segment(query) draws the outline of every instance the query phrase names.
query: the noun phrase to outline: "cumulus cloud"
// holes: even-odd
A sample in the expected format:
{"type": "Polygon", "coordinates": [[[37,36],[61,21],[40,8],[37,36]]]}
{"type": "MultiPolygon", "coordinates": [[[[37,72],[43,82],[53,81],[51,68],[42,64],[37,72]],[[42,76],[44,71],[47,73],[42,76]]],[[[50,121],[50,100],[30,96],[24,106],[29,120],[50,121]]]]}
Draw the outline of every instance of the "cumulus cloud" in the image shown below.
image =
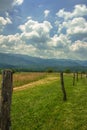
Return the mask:
{"type": "Polygon", "coordinates": [[[87,42],[82,41],[78,40],[79,41],[75,41],[75,43],[70,46],[70,51],[74,58],[78,57],[76,58],[78,59],[84,59],[82,60],[87,59],[84,57],[87,57],[87,42]]]}
{"type": "Polygon", "coordinates": [[[56,14],[57,16],[65,19],[65,20],[70,19],[75,17],[79,17],[86,16],[87,14],[87,9],[86,5],[77,5],[73,8],[75,9],[71,12],[65,11],[65,9],[63,9],[59,10],[56,14]]]}
{"type": "MultiPolygon", "coordinates": [[[[73,10],[72,12],[66,11],[63,9],[59,10],[59,12],[57,12],[57,17],[55,22],[56,24],[57,30],[53,35],[52,32],[54,29],[54,25],[50,23],[52,22],[47,21],[43,21],[41,22],[33,20],[30,16],[28,17],[26,22],[18,27],[18,28],[20,31],[20,33],[17,33],[13,35],[9,35],[5,36],[4,35],[0,35],[0,51],[3,51],[8,52],[25,54],[47,58],[61,58],[86,59],[87,55],[87,21],[85,16],[87,16],[87,9],[85,5],[76,5],[73,10]]],[[[11,24],[11,21],[8,14],[7,13],[6,18],[0,17],[0,23],[3,31],[4,26],[8,25],[6,24],[11,24]]],[[[45,13],[47,17],[49,13],[45,13]]]]}
{"type": "Polygon", "coordinates": [[[80,17],[78,18],[74,18],[70,23],[70,21],[67,23],[68,25],[67,33],[68,35],[72,35],[79,34],[77,35],[82,34],[87,34],[87,22],[84,18],[80,17]],[[70,24],[68,24],[68,23],[69,23],[70,24]]]}
{"type": "Polygon", "coordinates": [[[87,51],[87,42],[79,41],[80,40],[76,41],[75,42],[75,43],[70,46],[70,50],[74,52],[79,52],[80,53],[85,51],[86,53],[87,51]]]}
{"type": "Polygon", "coordinates": [[[52,37],[52,41],[50,42],[52,42],[51,46],[58,48],[59,50],[67,48],[70,44],[71,42],[68,37],[65,36],[67,35],[61,34],[59,36],[55,35],[52,37]]]}
{"type": "Polygon", "coordinates": [[[24,0],[13,0],[13,5],[12,3],[13,6],[17,5],[21,5],[22,4],[24,0]]]}
{"type": "Polygon", "coordinates": [[[61,31],[65,29],[66,30],[66,34],[69,35],[74,35],[79,34],[77,35],[83,34],[87,34],[87,23],[86,19],[82,17],[77,17],[79,18],[74,18],[71,20],[65,21],[60,24],[59,23],[58,29],[58,33],[59,33],[63,32],[61,31]]]}
{"type": "Polygon", "coordinates": [[[48,21],[44,21],[41,23],[38,22],[33,20],[28,20],[24,25],[20,25],[19,28],[21,30],[21,34],[18,33],[14,35],[7,35],[9,36],[0,35],[0,51],[2,51],[14,53],[28,54],[32,56],[37,56],[47,58],[66,58],[77,58],[79,59],[84,57],[84,53],[85,54],[86,56],[87,48],[87,42],[83,42],[79,40],[72,43],[72,40],[65,34],[61,34],[59,35],[55,34],[55,35],[51,37],[50,35],[50,31],[52,27],[48,21]],[[85,52],[83,53],[83,50],[85,52]]]}
{"type": "Polygon", "coordinates": [[[2,32],[4,28],[7,24],[12,24],[12,22],[8,17],[4,18],[5,17],[0,17],[0,32],[2,32]]]}
{"type": "Polygon", "coordinates": [[[50,31],[52,28],[52,27],[51,23],[47,21],[42,21],[44,22],[40,23],[37,21],[35,21],[31,19],[29,19],[24,25],[20,25],[19,28],[22,32],[21,35],[22,40],[24,40],[28,43],[30,43],[34,45],[39,47],[39,48],[43,47],[41,48],[46,48],[47,46],[47,41],[51,40],[50,39],[50,31]]]}
{"type": "Polygon", "coordinates": [[[44,50],[49,49],[47,48],[48,46],[47,44],[50,39],[50,31],[52,27],[53,26],[49,23],[51,22],[45,21],[44,21],[41,23],[40,23],[37,21],[35,21],[30,19],[24,24],[19,26],[19,28],[21,31],[20,35],[19,33],[18,33],[14,35],[7,35],[9,36],[0,35],[0,48],[1,50],[10,52],[14,53],[15,51],[22,54],[22,53],[24,54],[28,54],[29,52],[29,55],[38,56],[39,54],[37,53],[41,52],[41,49],[44,53],[44,50]]]}
{"type": "Polygon", "coordinates": [[[4,25],[9,24],[13,23],[12,22],[9,18],[6,17],[6,19],[2,17],[0,17],[0,24],[4,25]]]}
{"type": "Polygon", "coordinates": [[[50,10],[45,10],[44,13],[45,18],[48,17],[48,16],[50,12],[50,10]]]}
{"type": "Polygon", "coordinates": [[[86,18],[87,14],[87,9],[86,5],[75,5],[75,6],[72,12],[66,11],[64,10],[66,9],[62,9],[60,10],[55,14],[57,15],[57,19],[55,23],[55,25],[56,25],[58,29],[57,34],[58,32],[58,36],[56,35],[53,37],[55,45],[57,48],[58,44],[60,49],[60,46],[63,50],[63,52],[67,52],[63,54],[67,55],[65,54],[68,52],[67,56],[70,58],[85,59],[85,56],[87,56],[87,22],[86,18]],[[63,38],[65,36],[66,39],[63,38]],[[61,21],[60,19],[61,17],[61,21]],[[61,37],[62,36],[62,39],[61,37]],[[61,39],[63,40],[60,40],[61,39]]]}
{"type": "Polygon", "coordinates": [[[68,12],[63,9],[59,10],[59,12],[57,12],[57,19],[55,23],[58,28],[58,34],[62,33],[66,34],[66,36],[71,38],[72,42],[76,41],[77,40],[81,40],[86,38],[87,34],[87,21],[85,17],[83,16],[87,16],[87,9],[86,5],[75,5],[74,10],[72,12],[68,12]],[[65,20],[61,20],[60,24],[59,21],[58,23],[60,17],[64,19],[65,20]]]}
{"type": "Polygon", "coordinates": [[[52,27],[51,23],[47,21],[42,21],[44,22],[40,23],[37,21],[35,21],[31,19],[29,19],[24,25],[20,25],[19,28],[22,32],[29,32],[34,31],[38,32],[41,36],[41,33],[46,32],[44,33],[49,33],[52,28],[52,27]]]}
{"type": "Polygon", "coordinates": [[[28,54],[29,52],[30,55],[34,54],[35,49],[36,50],[34,46],[30,44],[31,45],[27,45],[24,41],[21,40],[20,35],[21,34],[16,33],[18,34],[5,36],[4,35],[0,35],[0,51],[3,52],[18,53],[24,54],[28,54]]]}

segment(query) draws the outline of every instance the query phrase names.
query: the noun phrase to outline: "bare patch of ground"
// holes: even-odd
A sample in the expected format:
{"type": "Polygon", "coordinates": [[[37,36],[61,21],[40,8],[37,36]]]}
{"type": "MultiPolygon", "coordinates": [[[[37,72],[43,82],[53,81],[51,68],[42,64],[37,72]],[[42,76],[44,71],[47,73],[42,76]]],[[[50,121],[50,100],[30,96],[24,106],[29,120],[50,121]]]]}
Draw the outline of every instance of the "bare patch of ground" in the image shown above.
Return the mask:
{"type": "Polygon", "coordinates": [[[37,85],[41,85],[45,83],[46,83],[46,84],[59,79],[57,78],[59,77],[49,77],[36,81],[33,82],[22,86],[13,88],[14,91],[18,91],[23,90],[27,88],[31,88],[37,86],[37,85]]]}

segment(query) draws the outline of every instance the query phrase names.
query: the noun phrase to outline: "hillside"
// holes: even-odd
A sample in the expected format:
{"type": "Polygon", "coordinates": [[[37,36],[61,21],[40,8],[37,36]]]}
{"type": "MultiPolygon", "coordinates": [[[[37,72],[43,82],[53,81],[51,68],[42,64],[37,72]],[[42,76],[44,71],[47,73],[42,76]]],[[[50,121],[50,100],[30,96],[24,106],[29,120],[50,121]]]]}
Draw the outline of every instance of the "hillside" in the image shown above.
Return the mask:
{"type": "Polygon", "coordinates": [[[68,68],[72,70],[86,70],[87,66],[87,61],[83,61],[66,59],[44,59],[36,57],[26,56],[28,55],[12,54],[4,53],[0,53],[0,68],[17,68],[21,69],[23,68],[33,70],[41,71],[45,70],[49,68],[53,68],[53,69],[58,71],[59,70],[64,70],[68,68]]]}

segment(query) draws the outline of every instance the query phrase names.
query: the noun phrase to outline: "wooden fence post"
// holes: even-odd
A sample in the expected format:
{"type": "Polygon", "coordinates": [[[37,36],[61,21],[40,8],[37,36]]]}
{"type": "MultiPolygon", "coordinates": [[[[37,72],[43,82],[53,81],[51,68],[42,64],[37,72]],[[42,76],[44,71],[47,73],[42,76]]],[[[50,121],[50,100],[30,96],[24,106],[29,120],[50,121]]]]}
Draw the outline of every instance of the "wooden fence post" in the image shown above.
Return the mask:
{"type": "Polygon", "coordinates": [[[73,87],[75,84],[75,73],[73,73],[73,87]]]}
{"type": "Polygon", "coordinates": [[[0,92],[0,130],[1,130],[1,90],[0,92]]]}
{"type": "Polygon", "coordinates": [[[61,82],[61,86],[63,94],[63,100],[66,101],[67,100],[66,93],[65,89],[64,84],[63,72],[61,72],[60,75],[61,82]]]}
{"type": "Polygon", "coordinates": [[[13,81],[13,75],[11,70],[4,70],[2,73],[2,81],[1,96],[1,123],[0,121],[1,125],[1,130],[10,130],[11,126],[10,112],[11,108],[12,93],[13,87],[12,85],[13,81]]]}

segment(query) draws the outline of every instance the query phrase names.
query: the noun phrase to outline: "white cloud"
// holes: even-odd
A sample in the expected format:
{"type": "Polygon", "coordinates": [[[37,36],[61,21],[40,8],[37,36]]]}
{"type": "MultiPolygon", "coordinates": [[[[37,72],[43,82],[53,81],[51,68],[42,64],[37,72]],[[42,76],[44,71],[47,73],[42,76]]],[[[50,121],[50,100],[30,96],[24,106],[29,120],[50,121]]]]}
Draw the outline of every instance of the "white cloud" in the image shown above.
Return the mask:
{"type": "Polygon", "coordinates": [[[15,53],[15,50],[18,54],[19,53],[23,54],[21,53],[32,55],[33,53],[33,56],[40,55],[38,54],[40,49],[41,52],[41,50],[45,51],[43,50],[47,49],[47,45],[48,47],[47,43],[50,39],[50,31],[52,27],[50,23],[48,21],[44,21],[41,23],[40,23],[37,21],[36,21],[29,19],[24,25],[20,25],[19,28],[22,32],[19,34],[20,33],[13,35],[7,35],[9,36],[0,35],[0,52],[1,50],[10,52],[15,53]]]}
{"type": "Polygon", "coordinates": [[[87,55],[87,22],[86,17],[83,16],[87,16],[87,9],[86,5],[76,5],[74,8],[74,10],[72,12],[66,11],[63,9],[59,10],[56,15],[57,15],[57,21],[56,19],[55,24],[58,29],[57,33],[59,33],[52,38],[55,47],[58,48],[59,53],[61,49],[62,53],[63,51],[62,55],[66,55],[66,57],[76,59],[76,58],[79,59],[86,59],[87,55]]]}
{"type": "Polygon", "coordinates": [[[75,59],[76,58],[82,60],[87,60],[86,56],[87,58],[87,42],[82,41],[78,40],[79,41],[75,41],[74,45],[73,43],[71,47],[70,45],[70,50],[71,56],[75,59]]]}
{"type": "Polygon", "coordinates": [[[79,41],[80,40],[76,41],[75,42],[75,43],[70,46],[70,50],[74,52],[79,52],[82,53],[80,52],[84,53],[84,50],[87,54],[87,42],[79,41]]]}
{"type": "MultiPolygon", "coordinates": [[[[13,53],[27,54],[33,56],[37,56],[47,58],[71,58],[76,59],[74,58],[82,59],[80,58],[86,59],[87,55],[87,42],[83,42],[79,40],[80,41],[76,41],[72,44],[70,39],[65,35],[61,34],[59,36],[57,35],[52,36],[54,37],[49,37],[50,40],[46,40],[46,42],[48,46],[47,45],[45,49],[44,46],[40,48],[41,44],[39,41],[38,44],[32,44],[33,40],[34,42],[33,38],[35,38],[35,36],[34,35],[30,33],[26,36],[25,35],[26,33],[24,32],[20,34],[18,33],[14,35],[7,35],[9,36],[0,35],[0,51],[4,52],[2,51],[13,53]],[[32,40],[30,42],[30,37],[32,37],[32,40]],[[28,42],[25,41],[28,39],[28,42]],[[25,37],[23,40],[24,35],[25,37]]],[[[43,42],[42,44],[44,45],[43,42]]]]}
{"type": "Polygon", "coordinates": [[[76,17],[74,16],[79,17],[87,15],[87,6],[85,5],[76,5],[72,14],[73,17],[76,17]]]}
{"type": "Polygon", "coordinates": [[[19,28],[22,32],[28,32],[35,31],[41,34],[40,35],[42,34],[40,33],[46,32],[44,33],[49,33],[52,28],[52,24],[51,26],[50,22],[47,21],[43,21],[43,23],[39,23],[38,21],[35,21],[31,19],[29,19],[24,25],[20,25],[19,28]]]}
{"type": "Polygon", "coordinates": [[[37,49],[32,45],[30,45],[32,44],[28,45],[23,41],[21,40],[20,35],[21,34],[16,33],[18,34],[5,36],[4,35],[0,35],[0,51],[5,52],[15,53],[28,54],[29,53],[31,55],[35,53],[34,51],[37,49]]]}
{"type": "Polygon", "coordinates": [[[58,28],[58,34],[62,33],[64,30],[64,32],[68,37],[75,36],[76,37],[77,36],[81,36],[81,39],[83,37],[84,38],[87,34],[87,22],[85,18],[81,17],[77,17],[77,18],[70,19],[66,21],[64,21],[58,25],[57,24],[58,28]]]}
{"type": "Polygon", "coordinates": [[[51,42],[50,46],[52,46],[58,48],[60,50],[67,48],[71,43],[71,42],[67,36],[63,34],[58,35],[60,36],[55,35],[53,36],[51,42]]]}
{"type": "Polygon", "coordinates": [[[0,17],[0,32],[2,32],[4,28],[7,24],[12,24],[12,22],[8,17],[4,18],[5,17],[0,17]]]}
{"type": "Polygon", "coordinates": [[[31,19],[27,21],[24,25],[20,25],[19,28],[22,32],[21,35],[22,40],[26,41],[28,44],[30,43],[39,48],[43,48],[42,49],[47,47],[47,41],[51,40],[50,39],[50,32],[52,28],[52,24],[51,26],[50,22],[46,21],[44,21],[41,23],[37,22],[39,21],[35,21],[31,19]]]}
{"type": "Polygon", "coordinates": [[[4,25],[9,24],[13,23],[12,22],[9,18],[6,17],[6,19],[2,17],[0,17],[0,24],[4,25]]]}
{"type": "Polygon", "coordinates": [[[13,2],[13,6],[17,5],[21,5],[22,4],[24,0],[14,0],[13,2]]]}
{"type": "Polygon", "coordinates": [[[45,18],[48,17],[48,16],[50,12],[50,10],[45,10],[44,13],[45,18]]]}
{"type": "Polygon", "coordinates": [[[79,18],[74,18],[71,20],[65,21],[60,24],[59,23],[58,29],[58,33],[59,33],[63,32],[61,31],[65,29],[66,30],[66,34],[69,35],[74,35],[79,34],[77,35],[82,34],[86,34],[87,32],[87,23],[86,19],[82,17],[77,17],[79,18]]]}
{"type": "Polygon", "coordinates": [[[71,21],[67,22],[67,26],[68,30],[67,28],[67,34],[70,35],[80,34],[84,34],[87,33],[87,22],[84,18],[80,17],[79,18],[75,18],[71,21]]]}
{"type": "Polygon", "coordinates": [[[58,34],[59,34],[63,32],[67,34],[68,36],[71,35],[78,35],[78,36],[82,34],[82,35],[85,34],[86,36],[87,30],[87,21],[85,17],[83,16],[87,16],[87,9],[86,5],[75,5],[73,11],[71,12],[68,11],[68,12],[63,9],[59,10],[56,14],[57,16],[57,20],[55,21],[55,25],[58,26],[58,34]],[[62,20],[59,19],[62,18],[62,20]],[[61,21],[60,23],[58,22],[61,21]]]}
{"type": "Polygon", "coordinates": [[[87,14],[87,9],[86,5],[77,5],[73,8],[75,9],[71,12],[66,11],[63,9],[59,10],[56,14],[57,16],[65,19],[65,20],[70,19],[75,17],[79,17],[86,16],[87,14]]]}
{"type": "Polygon", "coordinates": [[[67,19],[72,17],[70,12],[68,12],[63,9],[59,10],[56,14],[57,16],[62,18],[67,19]]]}
{"type": "MultiPolygon", "coordinates": [[[[45,21],[41,22],[32,20],[32,18],[31,17],[27,17],[27,21],[23,24],[18,27],[18,29],[22,32],[13,35],[3,36],[5,35],[0,35],[0,51],[2,51],[14,53],[18,53],[25,54],[42,57],[49,58],[71,58],[75,59],[76,58],[81,59],[86,59],[87,55],[87,34],[87,22],[85,17],[82,16],[86,15],[86,6],[82,5],[78,5],[76,6],[75,6],[73,11],[71,12],[66,12],[64,9],[60,10],[56,21],[55,22],[58,29],[58,30],[54,35],[50,35],[51,31],[52,28],[53,30],[53,27],[49,21],[45,21]],[[59,17],[65,18],[61,20],[61,22],[59,17]],[[78,37],[79,35],[79,39],[78,37]],[[73,40],[72,38],[73,36],[73,40]]],[[[7,12],[6,17],[7,18],[1,18],[1,24],[3,27],[7,25],[7,24],[11,24],[11,21],[9,17],[9,15],[7,12]]],[[[45,12],[45,17],[47,17],[50,12],[45,12]]]]}

